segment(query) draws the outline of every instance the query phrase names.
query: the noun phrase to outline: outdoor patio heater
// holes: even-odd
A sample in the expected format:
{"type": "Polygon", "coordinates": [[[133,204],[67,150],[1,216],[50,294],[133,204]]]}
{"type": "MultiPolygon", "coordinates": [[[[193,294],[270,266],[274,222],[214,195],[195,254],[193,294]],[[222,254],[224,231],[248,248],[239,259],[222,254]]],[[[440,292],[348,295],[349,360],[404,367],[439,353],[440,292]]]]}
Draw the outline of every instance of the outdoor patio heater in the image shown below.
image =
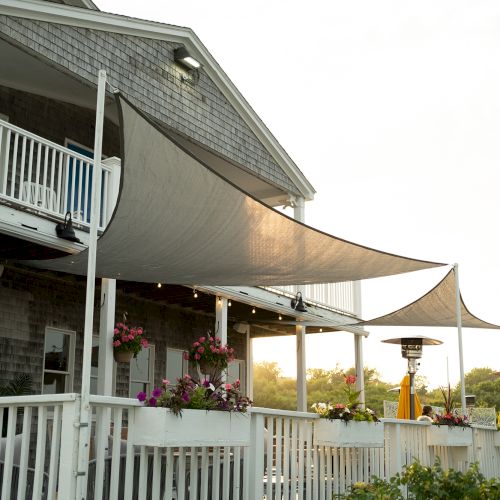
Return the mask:
{"type": "Polygon", "coordinates": [[[410,419],[415,420],[415,399],[414,378],[419,366],[417,360],[421,358],[424,345],[438,345],[442,344],[442,341],[422,336],[416,336],[412,337],[388,339],[381,342],[401,345],[402,357],[408,360],[408,371],[410,386],[410,419]]]}

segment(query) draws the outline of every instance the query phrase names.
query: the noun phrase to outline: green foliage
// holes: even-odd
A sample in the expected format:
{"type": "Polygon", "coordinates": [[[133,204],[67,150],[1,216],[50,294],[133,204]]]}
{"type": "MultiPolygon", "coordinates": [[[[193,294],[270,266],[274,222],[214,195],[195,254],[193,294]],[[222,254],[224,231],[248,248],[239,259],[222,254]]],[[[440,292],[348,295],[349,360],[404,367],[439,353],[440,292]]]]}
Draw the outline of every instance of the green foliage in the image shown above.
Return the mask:
{"type": "Polygon", "coordinates": [[[439,500],[459,499],[476,500],[500,500],[500,479],[495,478],[488,480],[479,472],[477,463],[472,464],[466,472],[460,472],[452,469],[443,470],[438,459],[435,463],[432,467],[423,466],[417,461],[406,467],[401,475],[397,474],[388,481],[373,477],[371,483],[354,483],[347,494],[334,497],[349,500],[401,500],[405,497],[409,500],[422,500],[426,499],[439,500]],[[403,496],[402,492],[406,486],[407,496],[403,496]]]}
{"type": "Polygon", "coordinates": [[[33,380],[31,375],[26,373],[21,373],[14,378],[14,380],[9,382],[4,385],[0,386],[0,396],[17,396],[28,395],[32,393],[33,380]]]}

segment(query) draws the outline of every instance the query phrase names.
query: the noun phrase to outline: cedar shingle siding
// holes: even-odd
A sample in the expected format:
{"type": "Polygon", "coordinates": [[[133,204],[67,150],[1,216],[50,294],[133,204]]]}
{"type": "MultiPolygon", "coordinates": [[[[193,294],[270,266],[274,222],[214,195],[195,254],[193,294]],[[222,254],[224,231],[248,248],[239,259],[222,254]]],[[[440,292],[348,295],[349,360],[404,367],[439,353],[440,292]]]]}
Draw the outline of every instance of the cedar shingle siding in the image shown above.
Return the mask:
{"type": "Polygon", "coordinates": [[[202,69],[196,86],[181,82],[181,70],[173,63],[173,50],[179,45],[174,43],[100,31],[5,16],[0,16],[0,36],[43,56],[63,69],[78,76],[83,82],[96,83],[98,69],[106,69],[111,85],[117,88],[142,110],[170,127],[237,164],[246,167],[253,173],[292,193],[297,193],[297,189],[219,90],[202,69]]]}

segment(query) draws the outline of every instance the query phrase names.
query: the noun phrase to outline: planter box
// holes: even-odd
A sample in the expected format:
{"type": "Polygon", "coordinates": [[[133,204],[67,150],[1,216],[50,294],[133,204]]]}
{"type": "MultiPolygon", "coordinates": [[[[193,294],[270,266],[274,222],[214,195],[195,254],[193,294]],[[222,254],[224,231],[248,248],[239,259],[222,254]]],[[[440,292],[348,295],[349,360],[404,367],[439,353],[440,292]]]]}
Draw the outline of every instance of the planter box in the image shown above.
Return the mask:
{"type": "Polygon", "coordinates": [[[353,421],[345,422],[342,420],[330,420],[321,418],[314,421],[314,444],[323,446],[338,447],[366,448],[371,447],[383,447],[384,443],[384,427],[382,422],[359,422],[353,421]]]}
{"type": "Polygon", "coordinates": [[[472,445],[472,428],[468,427],[463,427],[440,425],[442,426],[432,425],[427,430],[427,445],[432,446],[459,447],[467,447],[472,445]]]}
{"type": "Polygon", "coordinates": [[[175,416],[169,409],[165,408],[135,407],[134,412],[134,418],[129,438],[134,445],[142,445],[160,447],[183,446],[248,446],[250,442],[250,415],[246,413],[225,412],[221,411],[189,410],[182,410],[182,416],[175,416]]]}

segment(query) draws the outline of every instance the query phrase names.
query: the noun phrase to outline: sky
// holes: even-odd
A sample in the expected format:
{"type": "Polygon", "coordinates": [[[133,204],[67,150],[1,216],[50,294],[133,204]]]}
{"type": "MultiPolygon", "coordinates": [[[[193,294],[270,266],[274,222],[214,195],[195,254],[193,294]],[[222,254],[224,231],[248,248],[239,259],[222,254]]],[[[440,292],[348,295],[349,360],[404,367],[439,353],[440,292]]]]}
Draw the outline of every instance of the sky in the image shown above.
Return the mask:
{"type": "MultiPolygon", "coordinates": [[[[381,250],[419,259],[459,264],[459,277],[462,296],[471,313],[489,322],[500,324],[500,280],[498,216],[500,212],[500,140],[500,3],[495,0],[451,0],[410,2],[405,0],[334,0],[284,1],[184,0],[178,3],[161,0],[95,0],[100,10],[192,28],[213,56],[316,189],[315,201],[306,204],[306,223],[330,234],[381,250]]],[[[377,369],[384,381],[398,383],[407,369],[398,347],[381,343],[382,339],[419,334],[443,340],[443,346],[424,348],[419,374],[426,377],[431,387],[459,382],[457,329],[451,328],[397,328],[371,327],[363,348],[365,365],[377,369]]],[[[388,313],[419,297],[437,283],[449,269],[440,268],[396,277],[367,280],[362,283],[363,317],[367,319],[388,313]]],[[[307,367],[332,368],[338,365],[346,369],[354,365],[353,335],[345,332],[307,336],[307,367]]],[[[463,329],[465,372],[477,366],[500,370],[500,331],[463,329]]],[[[291,338],[255,343],[255,361],[277,360],[286,376],[295,375],[295,340],[291,338]]]]}

